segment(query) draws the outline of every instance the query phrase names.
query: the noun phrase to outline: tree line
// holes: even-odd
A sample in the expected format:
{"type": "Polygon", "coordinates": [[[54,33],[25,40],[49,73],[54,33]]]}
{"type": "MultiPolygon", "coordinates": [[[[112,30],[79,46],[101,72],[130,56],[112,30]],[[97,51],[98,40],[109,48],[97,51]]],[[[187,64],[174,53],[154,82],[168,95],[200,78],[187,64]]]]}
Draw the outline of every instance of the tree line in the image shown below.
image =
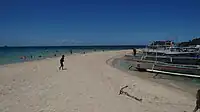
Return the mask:
{"type": "Polygon", "coordinates": [[[178,46],[183,47],[187,47],[193,45],[200,45],[200,38],[195,38],[186,42],[184,42],[178,43],[178,46]]]}

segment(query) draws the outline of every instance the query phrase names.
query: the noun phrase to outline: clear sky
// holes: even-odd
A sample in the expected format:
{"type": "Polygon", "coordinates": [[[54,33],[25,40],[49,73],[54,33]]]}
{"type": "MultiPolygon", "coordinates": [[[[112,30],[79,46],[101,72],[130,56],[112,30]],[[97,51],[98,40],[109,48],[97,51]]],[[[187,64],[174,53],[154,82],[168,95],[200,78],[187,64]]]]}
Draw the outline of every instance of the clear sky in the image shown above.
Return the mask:
{"type": "Polygon", "coordinates": [[[173,39],[177,41],[182,41],[191,39],[195,36],[200,36],[200,0],[119,0],[69,0],[17,0],[2,0],[0,3],[0,46],[5,45],[21,46],[34,45],[76,45],[109,44],[146,44],[151,41],[156,40],[160,40],[173,39]]]}

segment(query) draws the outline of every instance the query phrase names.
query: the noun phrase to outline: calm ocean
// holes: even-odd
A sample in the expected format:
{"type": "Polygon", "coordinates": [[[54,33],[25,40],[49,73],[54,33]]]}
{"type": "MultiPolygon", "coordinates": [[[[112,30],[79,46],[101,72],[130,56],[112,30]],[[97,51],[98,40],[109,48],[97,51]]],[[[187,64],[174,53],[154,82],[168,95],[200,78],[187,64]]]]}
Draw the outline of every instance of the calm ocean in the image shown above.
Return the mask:
{"type": "Polygon", "coordinates": [[[106,50],[119,50],[137,48],[143,48],[146,46],[125,45],[127,46],[52,46],[44,47],[46,46],[38,47],[0,47],[0,65],[6,64],[17,63],[27,61],[38,60],[47,58],[51,57],[60,56],[63,54],[69,54],[70,56],[70,50],[72,50],[74,54],[75,53],[88,52],[106,50]]]}

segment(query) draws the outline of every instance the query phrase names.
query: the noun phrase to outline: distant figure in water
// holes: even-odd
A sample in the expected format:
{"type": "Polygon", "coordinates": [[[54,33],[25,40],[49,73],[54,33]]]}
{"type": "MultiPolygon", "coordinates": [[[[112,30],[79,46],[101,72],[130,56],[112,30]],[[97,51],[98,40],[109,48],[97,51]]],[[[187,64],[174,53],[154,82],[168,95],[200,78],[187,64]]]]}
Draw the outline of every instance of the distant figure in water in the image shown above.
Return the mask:
{"type": "Polygon", "coordinates": [[[70,52],[71,55],[73,53],[71,49],[70,52]]]}
{"type": "Polygon", "coordinates": [[[56,54],[53,55],[56,56],[56,54]]]}
{"type": "Polygon", "coordinates": [[[64,58],[65,56],[63,54],[60,60],[60,65],[59,70],[62,68],[63,71],[64,63],[64,58]]]}
{"type": "Polygon", "coordinates": [[[41,56],[37,56],[41,58],[43,56],[39,55],[41,56]]]}
{"type": "Polygon", "coordinates": [[[200,88],[197,92],[196,97],[196,105],[194,110],[193,111],[193,112],[197,112],[198,109],[200,109],[200,88]]]}
{"type": "Polygon", "coordinates": [[[19,58],[25,60],[26,60],[26,56],[22,56],[22,57],[19,58]]]}

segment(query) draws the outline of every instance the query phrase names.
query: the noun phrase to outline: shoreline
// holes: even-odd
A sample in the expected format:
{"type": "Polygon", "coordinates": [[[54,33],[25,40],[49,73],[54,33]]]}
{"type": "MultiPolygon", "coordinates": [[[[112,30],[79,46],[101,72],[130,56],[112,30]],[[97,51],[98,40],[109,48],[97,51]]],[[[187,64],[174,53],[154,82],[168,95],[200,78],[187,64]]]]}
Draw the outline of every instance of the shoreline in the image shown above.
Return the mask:
{"type": "MultiPolygon", "coordinates": [[[[0,64],[0,69],[1,67],[12,66],[18,64],[28,63],[33,62],[37,62],[45,60],[54,59],[58,59],[63,55],[59,55],[57,56],[52,56],[40,58],[38,58],[31,60],[27,60],[19,62],[13,62],[5,64],[0,64]]],[[[66,57],[78,55],[90,54],[91,53],[106,52],[121,51],[127,51],[128,50],[129,52],[129,49],[125,50],[99,50],[93,51],[95,50],[88,51],[84,53],[83,54],[84,50],[80,52],[75,52],[71,54],[67,53],[62,54],[66,56],[66,57]]]]}
{"type": "MultiPolygon", "coordinates": [[[[158,84],[161,84],[167,87],[171,87],[175,89],[178,89],[184,92],[187,92],[195,97],[196,93],[196,92],[200,86],[200,84],[198,84],[199,86],[196,85],[191,83],[189,85],[188,82],[184,82],[185,80],[187,81],[189,79],[197,79],[198,81],[198,78],[185,77],[181,76],[180,77],[178,76],[169,75],[163,74],[159,74],[157,77],[159,78],[154,78],[152,77],[156,74],[155,73],[145,72],[141,72],[133,70],[128,70],[128,68],[120,66],[119,64],[120,62],[118,61],[123,60],[124,60],[123,57],[123,56],[116,58],[114,58],[112,59],[112,63],[108,64],[114,68],[119,69],[119,70],[124,72],[132,76],[135,76],[140,78],[146,80],[154,82],[158,84]],[[135,75],[137,74],[142,74],[140,75],[135,75]],[[181,79],[182,80],[177,80],[177,79],[181,79]],[[174,80],[173,78],[174,76],[174,80]]],[[[129,61],[124,61],[127,62],[129,61]]]]}
{"type": "Polygon", "coordinates": [[[193,109],[195,102],[194,96],[182,91],[153,82],[149,80],[145,80],[137,76],[130,75],[109,65],[111,64],[114,58],[117,58],[131,52],[131,50],[122,50],[118,51],[93,52],[84,54],[71,55],[67,56],[65,66],[68,70],[58,70],[59,62],[58,58],[52,58],[43,60],[39,60],[30,62],[13,64],[6,67],[0,68],[0,111],[19,112],[50,112],[48,111],[65,112],[79,111],[84,112],[117,112],[126,111],[143,112],[148,110],[148,112],[177,112],[190,111],[193,109]],[[130,94],[143,99],[141,103],[124,95],[119,95],[119,89],[125,85],[130,86],[125,90],[130,94]]]}
{"type": "MultiPolygon", "coordinates": [[[[31,60],[27,60],[19,62],[15,62],[11,63],[13,62],[5,64],[0,64],[0,69],[1,67],[12,66],[17,64],[21,64],[35,62],[39,62],[45,60],[54,59],[58,59],[62,56],[60,55],[56,56],[54,56],[39,58],[31,60]]],[[[79,55],[83,54],[82,52],[78,53],[77,52],[72,54],[66,53],[62,55],[65,55],[66,57],[78,55],[81,54],[79,55]]],[[[86,54],[95,52],[93,51],[91,51],[89,52],[84,53],[86,54]]],[[[96,52],[100,52],[102,51],[94,51],[96,52]]]]}
{"type": "Polygon", "coordinates": [[[19,63],[27,61],[40,60],[44,58],[55,57],[55,55],[59,56],[62,54],[70,54],[70,53],[72,49],[73,53],[87,52],[102,51],[124,50],[134,48],[138,48],[142,47],[143,49],[143,46],[137,46],[131,45],[133,46],[127,46],[119,45],[117,46],[39,46],[41,47],[33,46],[15,47],[10,47],[4,48],[3,46],[1,50],[0,48],[0,65],[3,65],[15,63],[19,63]]]}

